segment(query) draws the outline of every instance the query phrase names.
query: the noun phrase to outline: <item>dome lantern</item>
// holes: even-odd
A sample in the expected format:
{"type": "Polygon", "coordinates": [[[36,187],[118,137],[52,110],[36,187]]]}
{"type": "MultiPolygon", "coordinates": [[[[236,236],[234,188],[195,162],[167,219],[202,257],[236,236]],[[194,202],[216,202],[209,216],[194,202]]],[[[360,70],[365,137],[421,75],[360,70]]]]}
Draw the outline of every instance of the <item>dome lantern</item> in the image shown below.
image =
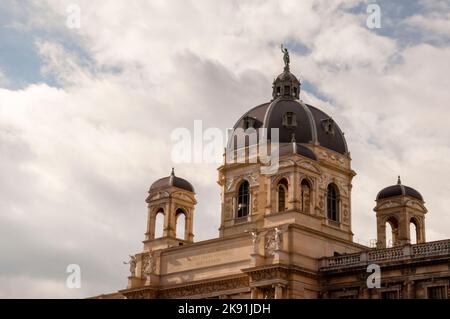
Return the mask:
{"type": "Polygon", "coordinates": [[[290,63],[289,53],[287,49],[282,47],[281,45],[281,49],[284,55],[283,58],[285,66],[283,72],[274,80],[273,85],[273,100],[281,96],[286,97],[291,97],[295,99],[299,99],[300,89],[300,82],[290,71],[289,63],[290,63]]]}

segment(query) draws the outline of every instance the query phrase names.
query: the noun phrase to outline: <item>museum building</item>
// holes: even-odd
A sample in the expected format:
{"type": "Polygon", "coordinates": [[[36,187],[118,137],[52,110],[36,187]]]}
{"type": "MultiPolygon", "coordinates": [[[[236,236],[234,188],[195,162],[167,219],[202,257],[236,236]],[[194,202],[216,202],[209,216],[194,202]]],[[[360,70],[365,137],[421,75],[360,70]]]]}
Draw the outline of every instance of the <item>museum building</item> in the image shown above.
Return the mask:
{"type": "Polygon", "coordinates": [[[284,71],[273,80],[272,99],[247,111],[236,123],[224,154],[224,162],[218,169],[218,182],[221,194],[221,221],[218,238],[194,242],[193,228],[196,200],[194,187],[190,182],[176,175],[174,171],[168,176],[155,181],[150,187],[146,201],[148,205],[148,214],[143,250],[129,258],[130,274],[127,287],[115,293],[97,296],[96,298],[353,298],[393,299],[404,298],[450,298],[450,240],[427,242],[425,234],[425,217],[427,212],[422,195],[415,189],[402,184],[399,177],[397,183],[383,189],[377,194],[374,212],[376,216],[377,239],[372,248],[353,242],[351,194],[353,177],[357,174],[352,170],[350,153],[343,133],[337,123],[328,115],[314,106],[305,103],[299,98],[301,83],[290,71],[289,60],[285,61],[284,71]],[[278,154],[277,170],[267,171],[267,164],[259,160],[257,150],[263,146],[278,154]],[[378,289],[369,287],[367,280],[371,273],[367,271],[370,265],[379,266],[381,279],[378,289]],[[180,220],[184,221],[184,232],[177,234],[180,220]],[[254,134],[251,138],[245,136],[242,145],[241,132],[254,134]],[[277,144],[271,135],[277,129],[277,144]],[[161,228],[161,236],[156,236],[158,224],[161,228]],[[232,160],[242,155],[245,161],[232,160]],[[389,231],[391,240],[387,240],[386,231],[389,231]]]}

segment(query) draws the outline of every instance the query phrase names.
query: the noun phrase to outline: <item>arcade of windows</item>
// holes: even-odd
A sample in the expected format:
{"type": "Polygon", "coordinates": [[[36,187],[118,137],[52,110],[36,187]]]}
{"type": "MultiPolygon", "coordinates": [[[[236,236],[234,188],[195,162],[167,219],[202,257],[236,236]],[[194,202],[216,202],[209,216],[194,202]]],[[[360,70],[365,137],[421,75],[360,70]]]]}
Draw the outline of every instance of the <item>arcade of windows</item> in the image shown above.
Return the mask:
{"type": "MultiPolygon", "coordinates": [[[[244,179],[239,186],[237,196],[237,201],[236,218],[243,218],[248,216],[251,212],[249,182],[244,179]]],[[[332,183],[328,185],[326,195],[327,201],[326,208],[328,220],[338,223],[339,221],[339,194],[337,186],[332,183]]],[[[277,212],[284,212],[288,210],[288,194],[289,184],[286,178],[281,178],[276,185],[276,204],[277,212]]],[[[303,179],[300,184],[300,202],[301,212],[310,213],[311,209],[312,188],[310,183],[307,179],[303,179]]]]}

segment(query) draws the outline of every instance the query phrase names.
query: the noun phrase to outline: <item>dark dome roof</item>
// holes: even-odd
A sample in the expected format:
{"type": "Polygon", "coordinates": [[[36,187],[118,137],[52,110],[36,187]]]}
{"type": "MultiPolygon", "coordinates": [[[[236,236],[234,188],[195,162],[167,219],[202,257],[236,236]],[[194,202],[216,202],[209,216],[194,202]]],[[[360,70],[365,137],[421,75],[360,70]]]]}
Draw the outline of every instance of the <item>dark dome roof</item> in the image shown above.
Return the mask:
{"type": "Polygon", "coordinates": [[[305,146],[302,145],[297,143],[284,143],[286,144],[281,144],[279,150],[279,156],[282,156],[287,154],[291,154],[295,153],[311,159],[313,160],[317,160],[317,158],[314,152],[305,146]]]}
{"type": "Polygon", "coordinates": [[[285,69],[284,72],[278,75],[274,82],[281,81],[295,81],[299,83],[299,82],[295,75],[294,75],[287,69],[285,69]]]}
{"type": "Polygon", "coordinates": [[[191,192],[195,192],[193,187],[191,183],[190,183],[186,180],[182,178],[175,176],[173,169],[172,172],[170,176],[162,178],[154,182],[151,186],[149,191],[152,191],[159,188],[177,187],[191,192]]]}
{"type": "Polygon", "coordinates": [[[384,199],[399,196],[410,196],[414,198],[418,199],[423,202],[423,198],[421,194],[416,190],[410,187],[401,184],[400,177],[396,185],[389,186],[381,190],[377,195],[376,200],[384,199]]]}
{"type": "MultiPolygon", "coordinates": [[[[305,144],[317,144],[342,154],[348,154],[347,145],[343,134],[338,125],[334,122],[330,116],[313,106],[304,103],[294,97],[284,96],[280,96],[270,102],[259,105],[250,110],[243,115],[234,126],[234,129],[240,128],[247,129],[249,118],[252,126],[256,131],[259,139],[259,128],[267,128],[268,139],[271,139],[271,128],[279,128],[279,143],[291,143],[294,137],[296,143],[305,144]],[[295,120],[295,125],[285,125],[284,120],[287,113],[294,114],[295,120]]],[[[231,141],[237,141],[236,132],[230,138],[228,146],[232,146],[231,141]]]]}

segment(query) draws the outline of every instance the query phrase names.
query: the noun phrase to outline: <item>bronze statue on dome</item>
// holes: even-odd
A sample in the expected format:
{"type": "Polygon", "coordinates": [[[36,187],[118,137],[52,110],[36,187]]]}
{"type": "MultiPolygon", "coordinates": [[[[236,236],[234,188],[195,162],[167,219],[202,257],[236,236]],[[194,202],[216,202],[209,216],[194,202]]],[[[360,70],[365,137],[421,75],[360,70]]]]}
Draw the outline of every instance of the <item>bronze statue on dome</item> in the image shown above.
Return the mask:
{"type": "Polygon", "coordinates": [[[283,53],[284,54],[283,59],[285,65],[285,69],[289,69],[290,58],[289,55],[288,49],[283,46],[283,44],[281,44],[281,50],[283,53]]]}

